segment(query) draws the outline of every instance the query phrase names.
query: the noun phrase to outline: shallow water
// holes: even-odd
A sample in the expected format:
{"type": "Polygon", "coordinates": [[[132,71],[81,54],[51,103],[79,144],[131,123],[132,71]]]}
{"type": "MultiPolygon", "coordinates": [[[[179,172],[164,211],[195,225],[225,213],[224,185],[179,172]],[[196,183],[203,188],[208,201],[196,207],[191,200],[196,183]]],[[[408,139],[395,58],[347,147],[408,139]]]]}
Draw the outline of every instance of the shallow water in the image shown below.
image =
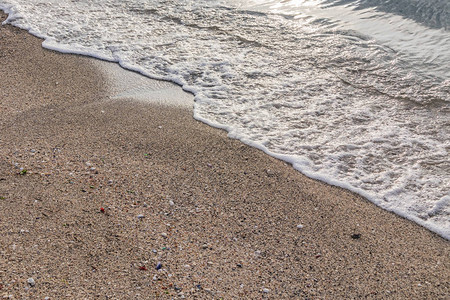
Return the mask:
{"type": "Polygon", "coordinates": [[[251,0],[247,1],[123,0],[71,1],[67,0],[49,1],[0,0],[0,6],[12,13],[8,21],[46,39],[45,47],[65,52],[81,53],[113,61],[154,78],[174,81],[195,95],[194,118],[229,131],[229,135],[292,163],[294,167],[309,176],[356,191],[382,207],[409,218],[450,239],[450,160],[450,42],[448,1],[401,0],[396,6],[380,5],[385,1],[327,1],[311,0],[269,1],[251,0]]]}

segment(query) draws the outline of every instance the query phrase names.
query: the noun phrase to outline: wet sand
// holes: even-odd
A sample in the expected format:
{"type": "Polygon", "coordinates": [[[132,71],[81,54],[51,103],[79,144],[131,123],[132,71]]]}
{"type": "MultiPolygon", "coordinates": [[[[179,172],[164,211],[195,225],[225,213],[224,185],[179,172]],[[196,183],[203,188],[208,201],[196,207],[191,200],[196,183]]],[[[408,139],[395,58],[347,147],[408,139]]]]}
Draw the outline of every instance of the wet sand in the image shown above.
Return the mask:
{"type": "Polygon", "coordinates": [[[89,58],[43,50],[40,40],[19,29],[6,25],[0,27],[0,205],[0,297],[15,299],[167,299],[175,298],[200,299],[338,299],[357,298],[380,299],[444,299],[449,296],[450,252],[449,242],[418,225],[377,207],[363,198],[348,191],[306,178],[287,164],[227,137],[226,132],[212,128],[193,119],[191,105],[179,105],[179,98],[191,99],[174,85],[141,79],[150,99],[128,92],[116,82],[128,77],[133,83],[138,75],[89,58]],[[162,105],[168,98],[170,105],[162,105]]]}

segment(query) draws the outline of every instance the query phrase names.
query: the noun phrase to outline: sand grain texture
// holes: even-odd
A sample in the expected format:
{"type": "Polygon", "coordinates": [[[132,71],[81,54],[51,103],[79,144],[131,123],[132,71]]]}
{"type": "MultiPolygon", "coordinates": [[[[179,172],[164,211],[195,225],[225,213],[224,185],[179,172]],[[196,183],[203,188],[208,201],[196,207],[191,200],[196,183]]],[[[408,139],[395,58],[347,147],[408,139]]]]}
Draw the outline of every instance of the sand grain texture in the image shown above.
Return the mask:
{"type": "Polygon", "coordinates": [[[109,99],[105,78],[89,58],[55,53],[41,48],[41,40],[6,24],[0,28],[0,297],[18,299],[165,299],[181,297],[192,299],[333,299],[356,298],[381,299],[445,299],[449,294],[449,242],[425,229],[379,208],[353,193],[306,178],[286,164],[227,137],[226,133],[193,120],[189,109],[147,104],[126,99],[109,99]],[[162,264],[161,270],[155,270],[158,262],[162,264]],[[26,282],[33,277],[35,286],[26,282]]]}

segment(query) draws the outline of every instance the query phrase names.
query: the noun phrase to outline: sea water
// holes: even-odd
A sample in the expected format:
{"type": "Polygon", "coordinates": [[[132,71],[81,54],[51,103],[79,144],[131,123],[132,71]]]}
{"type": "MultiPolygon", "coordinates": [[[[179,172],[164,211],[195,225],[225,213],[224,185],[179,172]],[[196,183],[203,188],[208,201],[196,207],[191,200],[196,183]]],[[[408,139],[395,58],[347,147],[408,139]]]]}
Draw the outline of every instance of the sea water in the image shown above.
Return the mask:
{"type": "Polygon", "coordinates": [[[10,13],[7,23],[29,30],[32,34],[45,38],[44,47],[64,52],[84,54],[119,63],[123,66],[153,78],[173,81],[195,95],[194,117],[211,125],[227,130],[230,136],[293,164],[294,168],[307,175],[357,192],[380,206],[410,219],[449,239],[450,235],[450,6],[449,0],[400,0],[396,1],[368,0],[208,0],[0,0],[0,7],[10,13]]]}

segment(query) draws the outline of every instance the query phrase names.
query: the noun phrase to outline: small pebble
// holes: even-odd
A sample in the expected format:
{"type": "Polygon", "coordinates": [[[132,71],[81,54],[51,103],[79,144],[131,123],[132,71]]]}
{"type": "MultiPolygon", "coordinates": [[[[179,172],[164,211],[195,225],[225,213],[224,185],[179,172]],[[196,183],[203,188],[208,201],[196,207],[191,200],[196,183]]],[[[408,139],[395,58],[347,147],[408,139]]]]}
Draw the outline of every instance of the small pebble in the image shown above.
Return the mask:
{"type": "Polygon", "coordinates": [[[275,174],[272,170],[268,169],[267,168],[266,172],[269,177],[276,175],[275,174]]]}
{"type": "Polygon", "coordinates": [[[167,233],[161,233],[161,236],[165,238],[167,238],[167,233]]]}
{"type": "Polygon", "coordinates": [[[160,270],[162,267],[162,266],[161,262],[158,262],[156,266],[156,270],[160,270]]]}
{"type": "Polygon", "coordinates": [[[154,274],[153,279],[153,281],[156,281],[158,279],[156,274],[155,276],[154,274]]]}
{"type": "Polygon", "coordinates": [[[298,226],[297,224],[297,229],[302,229],[304,226],[300,224],[298,226]]]}
{"type": "Polygon", "coordinates": [[[269,293],[271,291],[269,289],[265,288],[264,287],[262,291],[265,293],[269,293]]]}
{"type": "Polygon", "coordinates": [[[29,278],[27,281],[28,284],[32,287],[34,287],[35,286],[35,282],[33,278],[29,278]]]}
{"type": "Polygon", "coordinates": [[[169,205],[173,206],[174,204],[174,203],[171,199],[169,202],[169,205]]]}
{"type": "Polygon", "coordinates": [[[143,219],[144,217],[144,215],[140,214],[136,217],[139,219],[143,219]]]}

